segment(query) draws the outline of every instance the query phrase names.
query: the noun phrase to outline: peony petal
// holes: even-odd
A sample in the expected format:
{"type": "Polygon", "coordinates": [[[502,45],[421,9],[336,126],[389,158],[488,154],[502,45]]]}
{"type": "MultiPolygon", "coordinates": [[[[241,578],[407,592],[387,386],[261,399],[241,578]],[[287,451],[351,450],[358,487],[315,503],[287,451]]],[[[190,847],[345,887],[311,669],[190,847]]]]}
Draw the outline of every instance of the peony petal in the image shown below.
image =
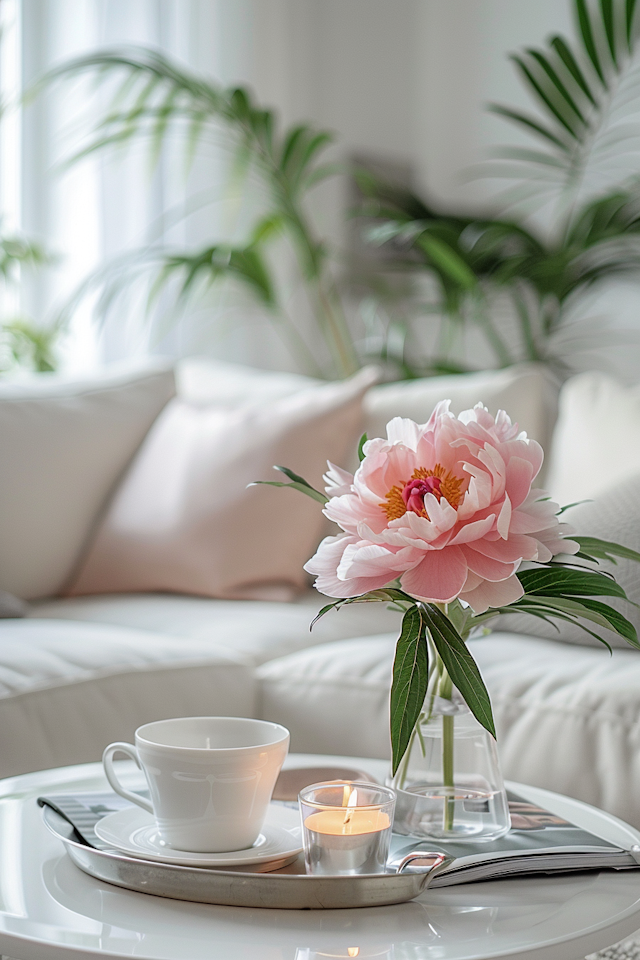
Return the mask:
{"type": "Polygon", "coordinates": [[[506,579],[498,582],[484,581],[472,590],[465,591],[459,596],[470,605],[476,614],[484,613],[488,608],[504,606],[514,602],[524,595],[523,587],[517,577],[514,575],[506,579]]]}
{"type": "MultiPolygon", "coordinates": [[[[486,556],[475,550],[471,544],[464,544],[457,548],[463,551],[465,559],[470,570],[487,580],[496,581],[505,579],[515,572],[518,566],[518,562],[508,561],[501,561],[496,558],[486,556]]],[[[497,541],[501,544],[505,541],[497,541]]]]}
{"type": "Polygon", "coordinates": [[[464,525],[449,542],[452,545],[465,543],[482,539],[491,531],[495,524],[495,515],[490,516],[464,525]]]}
{"type": "Polygon", "coordinates": [[[458,596],[464,585],[467,575],[467,565],[460,547],[447,547],[443,550],[427,553],[422,561],[412,569],[402,574],[401,585],[409,594],[417,599],[433,602],[450,602],[458,596]]]}

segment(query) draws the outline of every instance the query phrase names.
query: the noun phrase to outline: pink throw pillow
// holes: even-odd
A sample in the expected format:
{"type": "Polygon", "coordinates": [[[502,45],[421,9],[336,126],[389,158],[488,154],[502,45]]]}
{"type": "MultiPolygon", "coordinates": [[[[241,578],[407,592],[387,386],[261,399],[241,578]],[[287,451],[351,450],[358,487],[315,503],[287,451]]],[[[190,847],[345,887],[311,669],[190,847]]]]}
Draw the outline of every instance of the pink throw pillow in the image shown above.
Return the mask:
{"type": "Polygon", "coordinates": [[[272,470],[274,464],[286,465],[320,489],[327,459],[342,464],[362,431],[362,396],[378,376],[370,367],[348,380],[310,388],[271,403],[235,409],[193,406],[177,398],[170,402],[154,424],[112,500],[68,594],[165,591],[232,599],[287,599],[310,583],[301,566],[313,553],[324,531],[325,522],[319,504],[299,493],[266,486],[246,487],[254,480],[286,479],[272,470]]]}

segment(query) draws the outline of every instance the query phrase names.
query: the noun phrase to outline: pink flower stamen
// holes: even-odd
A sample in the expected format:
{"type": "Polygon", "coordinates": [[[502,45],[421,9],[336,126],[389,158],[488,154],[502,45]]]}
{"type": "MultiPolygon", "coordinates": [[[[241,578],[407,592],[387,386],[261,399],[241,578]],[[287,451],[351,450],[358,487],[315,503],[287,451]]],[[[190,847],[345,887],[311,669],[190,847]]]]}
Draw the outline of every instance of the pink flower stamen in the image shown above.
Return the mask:
{"type": "Polygon", "coordinates": [[[427,493],[432,493],[440,500],[440,489],[442,482],[441,478],[435,476],[431,476],[424,479],[412,479],[405,485],[402,491],[402,498],[405,504],[407,511],[411,511],[419,515],[426,515],[424,498],[427,493]]]}

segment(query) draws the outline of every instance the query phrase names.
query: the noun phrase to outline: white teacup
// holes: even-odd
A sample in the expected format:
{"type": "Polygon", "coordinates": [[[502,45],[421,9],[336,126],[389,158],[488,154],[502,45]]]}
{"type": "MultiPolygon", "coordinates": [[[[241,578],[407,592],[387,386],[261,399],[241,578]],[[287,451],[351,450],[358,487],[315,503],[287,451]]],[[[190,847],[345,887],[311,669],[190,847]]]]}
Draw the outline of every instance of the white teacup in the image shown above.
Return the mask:
{"type": "Polygon", "coordinates": [[[218,717],[188,717],[146,723],[135,731],[135,746],[122,742],[111,743],[104,751],[103,762],[106,776],[113,790],[154,815],[162,838],[172,848],[196,852],[225,852],[249,848],[259,836],[278,775],[288,751],[289,731],[279,724],[253,719],[218,717]],[[124,788],[117,779],[112,759],[119,751],[135,760],[144,773],[150,790],[151,802],[124,788]]]}

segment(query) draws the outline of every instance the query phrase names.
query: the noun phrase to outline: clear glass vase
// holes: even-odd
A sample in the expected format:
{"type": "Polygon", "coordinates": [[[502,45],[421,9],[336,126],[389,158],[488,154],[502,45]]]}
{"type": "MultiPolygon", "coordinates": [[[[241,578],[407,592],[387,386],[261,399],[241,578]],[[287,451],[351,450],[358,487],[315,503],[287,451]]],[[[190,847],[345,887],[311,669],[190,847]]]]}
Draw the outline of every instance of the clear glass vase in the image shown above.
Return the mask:
{"type": "Polygon", "coordinates": [[[478,722],[453,686],[436,652],[432,650],[432,664],[431,677],[424,708],[412,735],[409,746],[396,774],[389,782],[397,792],[394,832],[422,838],[473,842],[494,840],[505,834],[511,826],[508,804],[494,739],[478,722]]]}

